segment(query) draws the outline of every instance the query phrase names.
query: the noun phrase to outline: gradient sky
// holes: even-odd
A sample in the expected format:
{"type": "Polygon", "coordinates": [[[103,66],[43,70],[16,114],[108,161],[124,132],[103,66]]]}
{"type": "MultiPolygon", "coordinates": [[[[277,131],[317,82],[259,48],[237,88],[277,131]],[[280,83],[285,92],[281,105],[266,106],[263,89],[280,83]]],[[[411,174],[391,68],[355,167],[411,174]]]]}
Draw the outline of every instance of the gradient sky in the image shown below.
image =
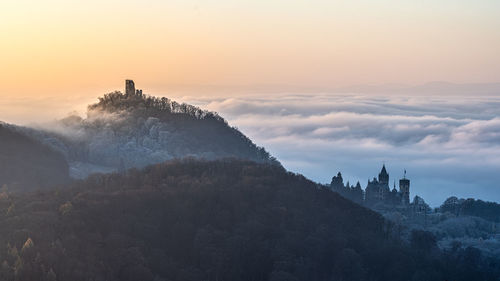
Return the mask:
{"type": "Polygon", "coordinates": [[[261,84],[339,86],[370,83],[400,83],[415,84],[438,80],[462,83],[475,82],[497,82],[500,69],[500,0],[426,0],[422,1],[374,0],[335,1],[331,0],[252,0],[246,1],[207,0],[201,1],[151,0],[84,0],[1,0],[0,5],[0,77],[2,97],[20,97],[74,95],[81,94],[95,96],[95,92],[122,88],[123,78],[133,78],[146,88],[164,92],[174,85],[248,85],[261,84]]]}

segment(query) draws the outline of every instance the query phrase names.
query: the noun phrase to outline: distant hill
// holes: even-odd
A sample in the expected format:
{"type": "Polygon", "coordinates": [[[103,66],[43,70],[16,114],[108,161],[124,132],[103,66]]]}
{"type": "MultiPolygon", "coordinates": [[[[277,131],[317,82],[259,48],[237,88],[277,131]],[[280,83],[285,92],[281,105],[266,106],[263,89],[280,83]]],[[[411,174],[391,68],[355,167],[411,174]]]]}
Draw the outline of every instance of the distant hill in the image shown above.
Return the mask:
{"type": "Polygon", "coordinates": [[[279,165],[281,164],[263,148],[257,146],[247,137],[234,127],[229,126],[225,120],[215,113],[202,110],[194,106],[177,103],[166,98],[159,98],[147,96],[141,93],[133,94],[124,94],[120,92],[113,92],[99,98],[99,102],[88,107],[87,118],[72,116],[61,120],[48,129],[37,131],[32,130],[27,133],[65,155],[71,166],[71,174],[77,178],[83,178],[93,172],[108,172],[143,166],[168,160],[190,157],[210,160],[229,157],[279,165]]]}
{"type": "Polygon", "coordinates": [[[356,85],[345,87],[330,89],[330,92],[339,93],[352,93],[375,94],[394,94],[417,95],[445,95],[454,96],[458,95],[477,96],[485,96],[498,95],[500,92],[500,83],[468,83],[460,84],[441,81],[435,81],[417,85],[391,84],[367,85],[356,85]]]}
{"type": "Polygon", "coordinates": [[[141,171],[133,169],[123,174],[95,175],[61,190],[19,194],[0,193],[0,280],[139,280],[143,281],[178,280],[273,280],[399,280],[498,280],[498,264],[483,258],[477,250],[456,246],[445,252],[440,252],[432,235],[422,231],[413,232],[409,243],[399,240],[391,226],[378,214],[360,206],[301,176],[286,172],[281,166],[234,160],[222,160],[211,162],[184,160],[150,166],[141,171]]]}
{"type": "Polygon", "coordinates": [[[64,157],[60,154],[30,138],[25,135],[18,132],[6,124],[0,123],[0,187],[5,187],[10,191],[31,190],[41,188],[63,183],[69,181],[68,166],[64,157]]]}

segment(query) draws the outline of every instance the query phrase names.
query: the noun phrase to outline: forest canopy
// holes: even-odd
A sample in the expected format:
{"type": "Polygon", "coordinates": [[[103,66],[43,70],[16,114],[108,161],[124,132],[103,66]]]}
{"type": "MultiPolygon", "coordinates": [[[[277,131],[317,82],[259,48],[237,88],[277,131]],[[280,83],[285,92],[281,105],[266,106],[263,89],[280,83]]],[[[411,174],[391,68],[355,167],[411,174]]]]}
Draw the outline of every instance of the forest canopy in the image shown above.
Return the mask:
{"type": "Polygon", "coordinates": [[[142,170],[133,169],[123,173],[95,175],[58,190],[20,194],[4,194],[0,202],[0,256],[2,264],[1,280],[265,280],[498,280],[498,261],[486,259],[474,248],[463,248],[457,245],[445,251],[438,250],[433,235],[422,231],[413,232],[409,241],[400,239],[391,225],[378,214],[352,202],[302,176],[285,171],[281,166],[238,160],[200,161],[189,159],[150,166],[142,170]]]}

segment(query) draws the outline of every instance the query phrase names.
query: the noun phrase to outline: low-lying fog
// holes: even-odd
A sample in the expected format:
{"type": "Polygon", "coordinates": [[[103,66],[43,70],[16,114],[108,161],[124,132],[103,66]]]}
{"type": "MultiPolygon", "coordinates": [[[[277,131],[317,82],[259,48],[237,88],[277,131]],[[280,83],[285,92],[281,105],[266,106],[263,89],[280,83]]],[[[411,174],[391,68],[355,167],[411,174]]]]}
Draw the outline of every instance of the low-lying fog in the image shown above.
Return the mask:
{"type": "MultiPolygon", "coordinates": [[[[411,196],[420,195],[432,206],[438,206],[448,196],[469,197],[500,202],[500,98],[491,95],[482,97],[450,96],[443,97],[390,95],[292,94],[261,94],[232,97],[210,97],[165,95],[175,100],[190,103],[219,113],[233,126],[237,127],[258,145],[266,147],[289,170],[300,173],[319,182],[328,183],[333,175],[340,171],[352,185],[359,180],[364,188],[368,179],[377,176],[384,161],[389,171],[391,184],[403,176],[404,168],[411,181],[411,196]]],[[[7,99],[0,102],[0,120],[25,125],[61,117],[74,110],[84,113],[86,103],[94,102],[96,98],[40,99],[35,103],[31,100],[7,99]]]]}
{"type": "Polygon", "coordinates": [[[411,196],[420,195],[432,206],[439,206],[448,196],[471,197],[500,202],[500,98],[494,97],[411,97],[393,96],[385,97],[319,94],[315,95],[276,95],[230,98],[183,98],[188,102],[218,112],[257,143],[264,146],[289,169],[321,182],[329,182],[334,174],[341,170],[345,179],[354,185],[358,179],[365,188],[368,178],[376,177],[384,161],[389,171],[391,185],[402,177],[405,168],[411,181],[411,196]]]}

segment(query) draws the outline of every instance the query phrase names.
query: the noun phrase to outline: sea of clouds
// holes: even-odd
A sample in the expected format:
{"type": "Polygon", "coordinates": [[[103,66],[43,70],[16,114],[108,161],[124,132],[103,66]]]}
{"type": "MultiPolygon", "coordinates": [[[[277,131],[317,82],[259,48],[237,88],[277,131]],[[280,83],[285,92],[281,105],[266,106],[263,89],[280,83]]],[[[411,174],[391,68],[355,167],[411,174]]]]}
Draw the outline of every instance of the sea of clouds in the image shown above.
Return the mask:
{"type": "MultiPolygon", "coordinates": [[[[318,182],[329,183],[333,175],[341,171],[345,179],[354,185],[358,179],[364,188],[368,179],[377,176],[383,163],[387,166],[390,177],[391,185],[402,177],[405,168],[411,181],[411,196],[420,195],[432,206],[438,206],[448,197],[453,195],[466,198],[472,197],[484,200],[500,202],[500,97],[494,96],[448,95],[440,97],[428,95],[380,94],[363,95],[355,94],[282,94],[254,95],[247,94],[230,97],[166,95],[175,100],[192,104],[217,112],[227,120],[229,124],[238,128],[258,145],[263,146],[289,170],[300,173],[318,182]]],[[[6,99],[0,101],[0,121],[31,126],[34,120],[49,120],[63,117],[70,111],[74,109],[83,114],[88,103],[94,100],[89,98],[42,99],[34,104],[32,100],[6,99]]]]}
{"type": "Polygon", "coordinates": [[[386,96],[323,94],[312,95],[282,94],[263,95],[226,98],[183,97],[182,100],[219,113],[259,145],[263,146],[282,162],[286,168],[323,183],[329,183],[333,175],[341,171],[345,179],[354,184],[359,180],[364,188],[368,179],[376,176],[385,162],[391,178],[391,186],[401,178],[405,169],[411,181],[411,196],[420,195],[432,206],[438,206],[448,197],[453,195],[466,198],[472,197],[490,201],[500,201],[500,98],[492,96],[484,97],[447,96],[443,97],[421,96],[386,96]]]}

